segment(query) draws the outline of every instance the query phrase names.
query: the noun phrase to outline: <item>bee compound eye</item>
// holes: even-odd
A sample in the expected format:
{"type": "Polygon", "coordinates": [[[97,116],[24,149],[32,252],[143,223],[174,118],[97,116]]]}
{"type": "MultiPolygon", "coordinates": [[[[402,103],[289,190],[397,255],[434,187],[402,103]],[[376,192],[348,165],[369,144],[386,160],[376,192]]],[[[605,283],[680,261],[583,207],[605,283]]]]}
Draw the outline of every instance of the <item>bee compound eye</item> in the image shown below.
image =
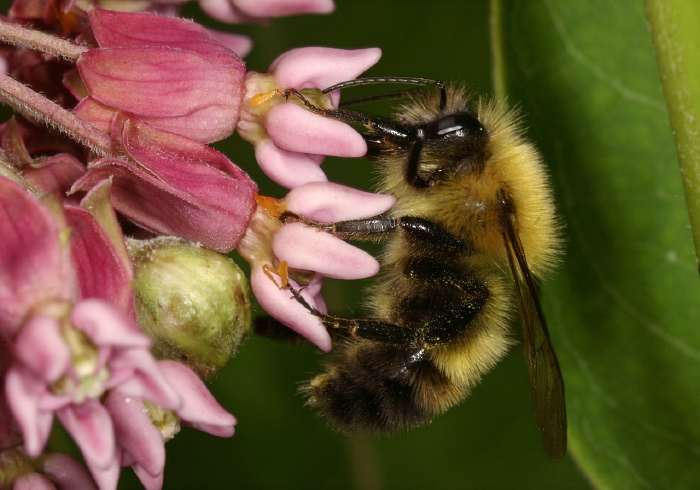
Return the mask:
{"type": "Polygon", "coordinates": [[[455,136],[462,137],[477,136],[485,133],[485,129],[478,119],[469,113],[458,113],[445,116],[430,123],[424,128],[424,132],[427,139],[438,139],[455,136]]]}

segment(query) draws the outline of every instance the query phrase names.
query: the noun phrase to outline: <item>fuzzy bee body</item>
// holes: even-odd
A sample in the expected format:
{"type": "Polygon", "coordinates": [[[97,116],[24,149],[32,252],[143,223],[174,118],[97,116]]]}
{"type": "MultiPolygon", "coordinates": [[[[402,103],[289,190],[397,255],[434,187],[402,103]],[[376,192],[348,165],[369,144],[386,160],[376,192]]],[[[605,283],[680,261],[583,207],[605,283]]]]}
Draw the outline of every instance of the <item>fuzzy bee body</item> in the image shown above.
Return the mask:
{"type": "Polygon", "coordinates": [[[459,87],[449,85],[441,91],[421,90],[410,93],[398,108],[394,119],[384,120],[341,109],[322,109],[305,102],[308,108],[322,115],[364,126],[362,133],[369,147],[368,158],[376,164],[381,178],[379,191],[396,195],[397,201],[389,216],[326,224],[303,221],[344,238],[365,240],[382,239],[386,244],[381,261],[381,275],[369,293],[371,310],[367,318],[352,319],[323,314],[306,305],[339,341],[325,370],[304,388],[312,404],[342,432],[388,433],[425,424],[468,396],[473,386],[503,357],[514,342],[509,335],[510,322],[516,309],[520,309],[537,420],[548,452],[554,459],[563,456],[566,444],[566,421],[562,378],[532,281],[555,264],[560,248],[559,227],[547,178],[537,150],[523,138],[517,115],[495,100],[470,100],[459,87]]]}

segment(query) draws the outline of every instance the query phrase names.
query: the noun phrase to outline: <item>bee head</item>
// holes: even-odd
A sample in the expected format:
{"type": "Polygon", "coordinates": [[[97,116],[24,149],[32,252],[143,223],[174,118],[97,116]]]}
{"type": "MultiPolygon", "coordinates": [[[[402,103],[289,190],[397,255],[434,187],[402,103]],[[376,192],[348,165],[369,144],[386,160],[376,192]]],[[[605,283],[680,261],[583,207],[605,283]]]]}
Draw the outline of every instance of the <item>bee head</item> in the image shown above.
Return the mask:
{"type": "Polygon", "coordinates": [[[458,112],[439,117],[417,128],[415,132],[415,139],[408,158],[406,169],[406,181],[417,188],[429,187],[441,181],[458,175],[482,170],[487,155],[488,133],[478,118],[468,112],[458,112]]]}

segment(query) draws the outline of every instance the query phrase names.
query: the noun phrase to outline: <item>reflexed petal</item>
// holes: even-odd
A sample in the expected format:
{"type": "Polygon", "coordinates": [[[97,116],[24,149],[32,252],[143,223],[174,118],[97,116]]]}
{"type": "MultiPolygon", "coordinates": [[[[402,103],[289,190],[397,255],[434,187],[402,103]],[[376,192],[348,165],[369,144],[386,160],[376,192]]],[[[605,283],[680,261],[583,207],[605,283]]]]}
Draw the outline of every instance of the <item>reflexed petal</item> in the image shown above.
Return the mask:
{"type": "Polygon", "coordinates": [[[286,261],[291,268],[316,271],[327,277],[346,279],[358,279],[374,276],[379,270],[379,263],[369,253],[327,233],[308,227],[301,223],[291,223],[278,230],[273,237],[273,249],[276,256],[282,261],[286,261]]]}
{"type": "Polygon", "coordinates": [[[168,48],[134,48],[94,49],[82,54],[77,64],[81,77],[88,89],[92,98],[106,105],[131,113],[161,129],[170,131],[204,143],[220,140],[230,135],[235,128],[239,115],[245,71],[243,64],[235,68],[228,65],[216,64],[196,53],[168,48]]]}
{"type": "Polygon", "coordinates": [[[226,66],[239,67],[244,66],[240,59],[230,50],[212,38],[204,27],[196,23],[184,19],[139,13],[129,13],[112,11],[98,8],[93,8],[89,13],[91,27],[98,42],[101,47],[120,48],[167,47],[180,52],[185,51],[197,53],[214,63],[226,66]]]}
{"type": "Polygon", "coordinates": [[[379,194],[362,191],[332,182],[313,182],[293,188],[282,201],[289,210],[312,220],[322,222],[330,222],[373,217],[381,214],[392,208],[396,200],[394,196],[386,194],[379,194]]]}
{"type": "Polygon", "coordinates": [[[327,177],[320,167],[324,157],[320,155],[312,155],[287,151],[277,147],[271,140],[267,139],[258,144],[255,149],[256,158],[261,168],[271,180],[287,188],[293,188],[313,181],[327,181],[327,177]]]}
{"type": "Polygon", "coordinates": [[[242,189],[240,183],[217,169],[203,165],[182,164],[180,168],[164,169],[160,179],[121,160],[105,159],[95,162],[87,175],[76,182],[73,191],[88,189],[105,179],[112,177],[112,202],[115,209],[143,228],[159,234],[179,236],[187,240],[201,243],[205,247],[216,251],[227,252],[234,248],[243,234],[254,205],[250,188],[242,189]]]}
{"type": "Polygon", "coordinates": [[[77,292],[74,275],[70,265],[69,251],[61,242],[59,227],[47,208],[42,204],[22,186],[10,180],[0,177],[0,254],[0,328],[6,336],[11,337],[29,309],[37,302],[49,298],[70,300],[74,298],[77,292]]]}
{"type": "Polygon", "coordinates": [[[164,360],[158,362],[160,370],[180,395],[183,401],[182,406],[177,411],[178,416],[188,425],[202,431],[221,437],[229,437],[233,435],[235,426],[237,422],[235,418],[221,407],[198,376],[190,369],[182,364],[172,361],[164,360]]]}
{"type": "Polygon", "coordinates": [[[288,103],[273,107],[269,112],[265,121],[265,126],[270,137],[278,147],[288,151],[343,157],[362,157],[367,151],[367,146],[362,136],[350,126],[342,122],[317,115],[295,104],[288,103]]]}
{"type": "MultiPolygon", "coordinates": [[[[297,302],[288,290],[280,290],[278,286],[264,274],[261,263],[251,267],[251,287],[256,298],[260,304],[271,316],[292,329],[315,344],[325,352],[330,352],[332,345],[330,336],[319,319],[309,313],[307,309],[297,302]]],[[[313,307],[314,303],[313,298],[306,291],[302,291],[302,295],[313,307]]]]}

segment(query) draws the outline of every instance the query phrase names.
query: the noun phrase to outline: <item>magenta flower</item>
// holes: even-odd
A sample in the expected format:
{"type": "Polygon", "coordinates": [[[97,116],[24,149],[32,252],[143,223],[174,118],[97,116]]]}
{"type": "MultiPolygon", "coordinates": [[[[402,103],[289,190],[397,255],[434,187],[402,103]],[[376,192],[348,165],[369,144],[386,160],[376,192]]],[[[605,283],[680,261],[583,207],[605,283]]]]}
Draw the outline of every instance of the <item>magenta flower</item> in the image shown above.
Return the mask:
{"type": "Polygon", "coordinates": [[[189,21],[148,14],[115,12],[95,8],[89,11],[90,24],[99,48],[85,51],[76,62],[81,81],[73,77],[66,77],[66,83],[80,101],[74,112],[107,133],[110,129],[110,122],[116,111],[122,111],[159,129],[182,135],[199,142],[208,143],[228,137],[236,127],[243,95],[244,63],[235,53],[213,38],[203,27],[189,21]]]}
{"type": "Polygon", "coordinates": [[[177,135],[156,130],[146,124],[119,117],[114,121],[113,133],[121,137],[120,145],[126,158],[101,158],[90,163],[88,173],[75,182],[71,192],[88,190],[108,178],[112,178],[111,202],[115,209],[143,228],[158,234],[179,236],[216,251],[227,252],[234,248],[244,233],[255,206],[253,196],[258,188],[249,177],[222,154],[212,148],[177,135]]]}
{"type": "MultiPolygon", "coordinates": [[[[271,73],[266,75],[250,72],[246,79],[246,93],[238,129],[240,135],[255,145],[257,162],[271,179],[289,189],[312,181],[328,181],[320,167],[325,155],[348,157],[361,157],[368,151],[364,140],[356,131],[346,124],[314,114],[296,104],[286,103],[284,97],[278,96],[260,103],[258,98],[259,94],[274,94],[275,90],[282,92],[290,88],[300,89],[311,88],[322,89],[337,83],[354,78],[377,62],[381,54],[378,48],[354,50],[344,50],[318,47],[294,49],[280,56],[270,65],[271,73]]],[[[339,98],[338,94],[330,94],[329,101],[335,108],[339,98]]]]}

